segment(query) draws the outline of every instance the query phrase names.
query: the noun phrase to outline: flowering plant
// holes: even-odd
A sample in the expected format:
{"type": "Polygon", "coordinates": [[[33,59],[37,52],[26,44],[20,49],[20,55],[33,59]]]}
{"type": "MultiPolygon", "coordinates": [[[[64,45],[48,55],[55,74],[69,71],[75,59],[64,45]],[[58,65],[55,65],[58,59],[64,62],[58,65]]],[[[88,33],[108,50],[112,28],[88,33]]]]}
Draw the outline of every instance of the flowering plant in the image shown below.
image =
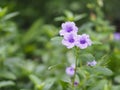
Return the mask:
{"type": "MultiPolygon", "coordinates": [[[[106,87],[104,84],[103,85],[102,87],[99,87],[99,85],[101,82],[104,83],[107,83],[107,80],[103,78],[106,76],[108,76],[112,75],[112,71],[105,67],[105,65],[103,65],[103,59],[97,60],[95,58],[92,54],[88,54],[87,51],[87,49],[93,50],[89,48],[93,46],[92,45],[96,44],[95,41],[92,40],[89,35],[84,33],[84,34],[79,35],[78,32],[79,29],[78,28],[74,22],[70,22],[70,21],[64,23],[61,25],[62,29],[59,32],[61,40],[62,45],[64,45],[68,50],[72,50],[74,51],[73,54],[75,58],[75,59],[71,64],[71,65],[66,67],[65,71],[68,77],[61,81],[67,86],[63,86],[63,90],[65,89],[66,90],[72,89],[73,90],[96,90],[100,89],[101,90],[106,87]],[[94,85],[96,83],[95,80],[100,80],[99,84],[98,82],[98,87],[95,88],[94,85]]],[[[107,90],[109,90],[109,88],[107,85],[107,90]]],[[[57,38],[58,40],[58,37],[57,38]]]]}

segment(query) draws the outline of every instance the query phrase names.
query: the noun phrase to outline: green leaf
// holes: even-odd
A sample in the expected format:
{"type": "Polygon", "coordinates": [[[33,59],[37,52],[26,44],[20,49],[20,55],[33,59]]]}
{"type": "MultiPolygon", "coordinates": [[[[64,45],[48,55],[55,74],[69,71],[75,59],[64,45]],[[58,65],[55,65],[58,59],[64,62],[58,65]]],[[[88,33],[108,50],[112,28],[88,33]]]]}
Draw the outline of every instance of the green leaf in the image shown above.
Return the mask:
{"type": "Polygon", "coordinates": [[[92,86],[89,90],[103,90],[105,84],[107,84],[107,81],[106,80],[102,80],[92,86]]]}
{"type": "Polygon", "coordinates": [[[120,75],[116,76],[115,76],[114,80],[116,81],[114,82],[120,83],[120,75]]]}
{"type": "Polygon", "coordinates": [[[88,23],[85,23],[81,26],[79,31],[86,31],[91,30],[91,28],[95,25],[91,22],[86,22],[88,23]]]}
{"type": "Polygon", "coordinates": [[[105,54],[107,55],[102,56],[99,61],[98,64],[98,65],[102,66],[103,65],[104,66],[110,62],[110,58],[109,60],[110,55],[105,54]]]}
{"type": "Polygon", "coordinates": [[[92,41],[92,44],[95,45],[101,45],[102,43],[98,41],[92,41]]]}
{"type": "Polygon", "coordinates": [[[12,81],[0,81],[0,88],[3,87],[14,86],[16,84],[12,81]]]}
{"type": "Polygon", "coordinates": [[[56,21],[64,21],[65,19],[65,17],[61,16],[60,17],[56,17],[55,20],[56,21]]]}
{"type": "Polygon", "coordinates": [[[120,85],[113,85],[111,90],[120,90],[120,85]]]}
{"type": "Polygon", "coordinates": [[[91,61],[95,60],[95,58],[92,54],[88,53],[84,54],[80,54],[79,57],[82,61],[86,63],[86,61],[91,61]]]}
{"type": "Polygon", "coordinates": [[[62,45],[61,40],[62,42],[62,37],[55,37],[51,39],[51,41],[53,45],[58,45],[56,46],[61,45],[62,45]]]}
{"type": "Polygon", "coordinates": [[[35,76],[37,75],[30,74],[32,75],[29,75],[30,80],[34,83],[36,89],[39,90],[43,90],[43,88],[45,84],[44,82],[43,84],[39,77],[35,76]]]}
{"type": "Polygon", "coordinates": [[[34,87],[38,89],[36,90],[43,90],[45,83],[42,83],[37,85],[34,87]]]}
{"type": "Polygon", "coordinates": [[[94,68],[96,71],[97,72],[100,74],[102,74],[106,76],[110,76],[114,74],[113,73],[110,69],[103,67],[96,67],[94,68]]]}
{"type": "Polygon", "coordinates": [[[18,12],[14,12],[9,14],[8,14],[3,17],[2,20],[4,20],[4,21],[12,18],[13,17],[17,16],[19,13],[18,12]]]}
{"type": "Polygon", "coordinates": [[[0,75],[1,78],[10,79],[15,80],[16,78],[16,77],[12,72],[6,71],[0,71],[1,72],[0,75]]]}
{"type": "Polygon", "coordinates": [[[41,19],[39,19],[33,23],[27,32],[23,37],[23,43],[28,43],[34,39],[34,38],[40,34],[42,25],[43,25],[43,20],[41,19]]]}
{"type": "Polygon", "coordinates": [[[67,10],[65,10],[64,13],[68,19],[73,18],[74,17],[72,12],[71,12],[67,10]]]}
{"type": "Polygon", "coordinates": [[[44,90],[50,90],[50,89],[53,85],[55,82],[55,78],[49,78],[45,80],[45,83],[44,90]]]}
{"type": "Polygon", "coordinates": [[[63,90],[66,90],[69,86],[69,82],[68,82],[61,80],[60,79],[60,83],[63,88],[63,90]]]}
{"type": "Polygon", "coordinates": [[[48,70],[50,70],[60,66],[61,65],[63,64],[55,64],[57,65],[53,65],[49,67],[48,66],[48,70]]]}
{"type": "Polygon", "coordinates": [[[6,14],[7,10],[7,7],[3,8],[4,9],[0,8],[0,17],[2,17],[6,14]]]}
{"type": "Polygon", "coordinates": [[[81,15],[77,15],[74,17],[74,21],[77,21],[85,17],[87,15],[85,14],[79,14],[81,15]]]}
{"type": "Polygon", "coordinates": [[[40,78],[35,75],[31,74],[32,75],[29,75],[30,80],[36,85],[42,84],[41,83],[41,82],[40,78]]]}

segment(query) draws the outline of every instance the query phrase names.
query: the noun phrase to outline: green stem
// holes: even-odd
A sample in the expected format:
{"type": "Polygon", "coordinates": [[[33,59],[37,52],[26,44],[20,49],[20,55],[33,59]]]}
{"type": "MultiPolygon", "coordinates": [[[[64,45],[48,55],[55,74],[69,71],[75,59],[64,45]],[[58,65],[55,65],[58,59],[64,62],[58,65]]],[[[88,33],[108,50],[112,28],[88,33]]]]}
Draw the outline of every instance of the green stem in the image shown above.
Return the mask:
{"type": "Polygon", "coordinates": [[[74,84],[77,71],[77,66],[78,54],[78,48],[76,46],[75,51],[75,72],[73,78],[72,85],[73,83],[74,90],[75,90],[74,84]]]}
{"type": "Polygon", "coordinates": [[[4,61],[2,57],[0,60],[0,67],[1,69],[4,65],[4,61]]]}

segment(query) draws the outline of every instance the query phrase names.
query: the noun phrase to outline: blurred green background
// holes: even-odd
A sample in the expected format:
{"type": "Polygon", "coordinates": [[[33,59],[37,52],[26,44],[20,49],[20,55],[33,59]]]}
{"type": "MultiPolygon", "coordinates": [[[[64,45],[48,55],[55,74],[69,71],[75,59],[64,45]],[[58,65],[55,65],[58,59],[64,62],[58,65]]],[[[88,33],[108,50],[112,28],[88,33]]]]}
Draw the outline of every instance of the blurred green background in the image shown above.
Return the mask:
{"type": "MultiPolygon", "coordinates": [[[[97,87],[103,87],[104,89],[86,89],[89,90],[120,90],[120,39],[115,39],[115,33],[120,33],[120,11],[119,0],[0,0],[0,90],[67,90],[65,86],[67,83],[60,81],[66,77],[65,70],[66,66],[72,63],[71,58],[75,58],[72,53],[72,50],[68,50],[60,43],[62,39],[58,38],[54,38],[55,36],[59,36],[59,32],[61,24],[66,21],[74,21],[79,28],[79,34],[85,33],[89,34],[92,40],[98,41],[102,42],[102,45],[95,45],[84,51],[91,53],[95,56],[95,59],[99,61],[100,57],[104,57],[106,61],[110,61],[107,63],[107,67],[112,70],[114,74],[111,76],[106,76],[105,79],[107,81],[107,85],[112,89],[106,89],[104,85],[102,86],[98,85],[97,87]]],[[[88,58],[92,55],[88,55],[83,58],[88,58]]],[[[99,80],[95,81],[98,82],[99,80]]]]}

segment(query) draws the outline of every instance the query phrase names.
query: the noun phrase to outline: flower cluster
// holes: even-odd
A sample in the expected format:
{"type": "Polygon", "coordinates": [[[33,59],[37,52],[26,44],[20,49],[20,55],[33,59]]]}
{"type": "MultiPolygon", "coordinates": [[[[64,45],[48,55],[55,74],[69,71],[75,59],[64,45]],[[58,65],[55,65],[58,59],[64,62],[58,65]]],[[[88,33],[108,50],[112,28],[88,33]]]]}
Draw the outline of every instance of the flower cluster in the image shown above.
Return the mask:
{"type": "MultiPolygon", "coordinates": [[[[62,44],[64,45],[69,49],[75,47],[75,46],[81,48],[79,49],[84,49],[88,47],[89,46],[91,46],[92,42],[90,39],[89,35],[85,34],[79,35],[77,34],[78,30],[78,28],[75,24],[74,22],[66,22],[61,25],[62,28],[59,33],[61,37],[62,35],[63,37],[62,44]]],[[[73,84],[75,86],[77,86],[79,84],[76,80],[75,82],[76,67],[78,66],[74,66],[78,64],[72,64],[72,65],[66,68],[66,74],[70,76],[70,77],[74,77],[73,84]]],[[[90,66],[95,66],[96,64],[96,62],[94,61],[92,62],[87,62],[87,65],[90,66]]]]}
{"type": "Polygon", "coordinates": [[[61,37],[62,35],[64,37],[62,41],[63,46],[64,45],[69,49],[74,47],[75,46],[79,47],[80,49],[84,49],[88,47],[89,46],[91,46],[92,42],[89,37],[89,35],[85,34],[79,35],[77,34],[78,30],[78,28],[75,24],[74,22],[66,22],[62,24],[62,28],[59,33],[61,37]]]}

